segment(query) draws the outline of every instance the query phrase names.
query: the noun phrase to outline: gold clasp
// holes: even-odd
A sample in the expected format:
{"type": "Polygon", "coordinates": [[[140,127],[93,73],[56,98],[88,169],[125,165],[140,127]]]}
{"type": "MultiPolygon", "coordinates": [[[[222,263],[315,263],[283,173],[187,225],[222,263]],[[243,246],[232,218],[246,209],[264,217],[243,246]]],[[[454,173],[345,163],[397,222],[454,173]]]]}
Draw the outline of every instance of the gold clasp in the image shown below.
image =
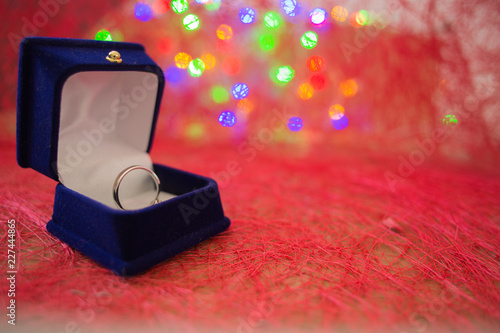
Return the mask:
{"type": "Polygon", "coordinates": [[[116,51],[111,51],[106,58],[106,60],[107,60],[114,63],[122,63],[122,61],[120,53],[116,51]]]}

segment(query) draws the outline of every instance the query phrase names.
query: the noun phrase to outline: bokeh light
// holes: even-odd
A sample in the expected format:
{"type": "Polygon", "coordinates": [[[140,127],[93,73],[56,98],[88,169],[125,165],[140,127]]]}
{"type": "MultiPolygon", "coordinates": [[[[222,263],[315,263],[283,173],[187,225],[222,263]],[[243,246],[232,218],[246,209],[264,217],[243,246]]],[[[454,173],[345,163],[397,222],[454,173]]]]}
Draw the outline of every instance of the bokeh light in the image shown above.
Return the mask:
{"type": "Polygon", "coordinates": [[[458,120],[455,115],[446,115],[443,119],[443,124],[450,126],[453,126],[458,124],[458,120]]]}
{"type": "Polygon", "coordinates": [[[359,12],[355,12],[351,14],[349,18],[349,22],[353,27],[358,28],[362,27],[362,24],[358,22],[363,20],[363,16],[359,12]]]}
{"type": "Polygon", "coordinates": [[[189,65],[192,59],[192,57],[188,54],[183,52],[179,52],[175,57],[175,63],[178,68],[184,69],[188,68],[189,65]]]}
{"type": "Polygon", "coordinates": [[[232,53],[232,45],[230,41],[228,41],[222,40],[217,38],[217,45],[216,43],[217,51],[220,53],[232,53]]]}
{"type": "Polygon", "coordinates": [[[240,60],[235,56],[229,56],[223,61],[222,65],[222,69],[226,74],[231,75],[235,75],[239,73],[241,66],[240,60]]]}
{"type": "Polygon", "coordinates": [[[170,66],[172,67],[167,68],[165,72],[165,78],[169,83],[176,84],[180,82],[181,81],[184,74],[183,70],[175,66],[170,66]]]}
{"type": "Polygon", "coordinates": [[[208,53],[201,55],[201,60],[204,62],[206,71],[207,70],[209,70],[215,67],[216,63],[216,59],[212,54],[208,53]]]}
{"type": "Polygon", "coordinates": [[[293,79],[294,75],[294,70],[289,66],[281,66],[283,67],[279,67],[276,72],[276,77],[279,82],[286,83],[290,82],[293,79]]]}
{"type": "Polygon", "coordinates": [[[151,19],[153,15],[153,14],[152,10],[150,6],[143,2],[137,2],[134,7],[134,13],[136,18],[141,21],[145,22],[151,19]]]}
{"type": "Polygon", "coordinates": [[[300,4],[295,0],[281,0],[280,3],[280,5],[285,14],[291,17],[293,17],[297,15],[299,13],[300,9],[300,4]]]}
{"type": "Polygon", "coordinates": [[[241,22],[245,24],[249,24],[254,22],[256,18],[256,11],[253,9],[249,7],[244,7],[246,8],[242,8],[239,12],[239,17],[241,22]]]}
{"type": "Polygon", "coordinates": [[[235,99],[242,99],[247,97],[249,93],[249,89],[247,85],[243,83],[236,83],[232,88],[232,93],[235,99]]]}
{"type": "Polygon", "coordinates": [[[170,6],[170,5],[168,0],[155,0],[153,4],[152,3],[152,8],[153,12],[157,15],[161,15],[165,13],[169,10],[170,6]]]}
{"type": "Polygon", "coordinates": [[[338,119],[332,119],[331,122],[335,130],[341,130],[345,129],[348,125],[348,121],[347,116],[344,115],[338,119]]]}
{"type": "Polygon", "coordinates": [[[189,7],[188,0],[172,0],[171,5],[172,10],[176,13],[183,13],[188,10],[189,7]]]}
{"type": "Polygon", "coordinates": [[[358,25],[363,26],[367,24],[368,20],[367,12],[364,10],[363,10],[356,12],[354,15],[355,20],[358,25]]]}
{"type": "Polygon", "coordinates": [[[317,44],[318,40],[318,37],[316,33],[312,31],[307,31],[309,32],[304,33],[301,38],[301,43],[305,48],[310,49],[314,48],[317,44]]]}
{"type": "Polygon", "coordinates": [[[237,118],[236,120],[236,115],[231,111],[224,111],[219,115],[218,120],[221,125],[225,127],[231,127],[235,125],[237,118]]]}
{"type": "Polygon", "coordinates": [[[200,22],[199,17],[193,14],[188,14],[183,20],[183,24],[186,29],[186,30],[190,31],[195,30],[200,26],[200,22]]]}
{"type": "Polygon", "coordinates": [[[229,99],[229,93],[225,87],[218,85],[212,88],[212,97],[215,103],[221,104],[226,103],[229,99]]]}
{"type": "Polygon", "coordinates": [[[205,3],[205,8],[209,11],[214,11],[219,9],[221,5],[221,0],[210,0],[205,3]]]}
{"type": "Polygon", "coordinates": [[[246,113],[250,113],[253,110],[254,106],[253,102],[249,99],[247,98],[245,98],[238,101],[237,106],[238,111],[246,113]]]}
{"type": "Polygon", "coordinates": [[[218,38],[222,40],[229,40],[232,38],[233,34],[232,29],[229,25],[223,24],[221,24],[218,28],[216,32],[218,38]]]}
{"type": "Polygon", "coordinates": [[[117,30],[113,30],[112,35],[113,37],[113,41],[122,42],[124,41],[124,36],[121,30],[115,29],[117,30]]]}
{"type": "Polygon", "coordinates": [[[321,90],[325,87],[326,83],[326,79],[325,75],[320,73],[320,74],[313,75],[310,80],[311,85],[312,85],[315,90],[321,90]]]}
{"type": "Polygon", "coordinates": [[[265,34],[267,35],[262,35],[259,40],[259,43],[262,50],[267,51],[268,51],[274,48],[275,44],[275,41],[273,36],[271,35],[265,34]]]}
{"type": "Polygon", "coordinates": [[[110,32],[104,29],[102,29],[96,33],[95,40],[108,41],[113,41],[112,37],[110,32]]]}
{"type": "Polygon", "coordinates": [[[314,72],[319,71],[321,70],[324,64],[324,59],[320,56],[311,56],[307,61],[307,66],[309,70],[314,72]]]}
{"type": "Polygon", "coordinates": [[[314,8],[309,14],[309,16],[311,23],[316,25],[320,25],[325,22],[327,17],[327,13],[325,9],[321,8],[314,8]]]}
{"type": "Polygon", "coordinates": [[[166,37],[158,39],[157,48],[160,53],[168,53],[171,51],[172,47],[172,41],[170,38],[166,37]]]}
{"type": "Polygon", "coordinates": [[[350,97],[355,96],[358,90],[358,86],[355,80],[351,79],[343,81],[340,84],[339,89],[342,95],[346,97],[350,97]]]}
{"type": "Polygon", "coordinates": [[[189,74],[194,77],[198,77],[202,75],[205,69],[205,65],[203,61],[199,58],[195,58],[197,59],[193,59],[189,64],[188,69],[189,74]]]}
{"type": "Polygon", "coordinates": [[[301,85],[300,85],[298,89],[298,93],[300,98],[304,100],[310,99],[313,95],[314,91],[314,89],[310,83],[305,83],[301,85]]]}
{"type": "Polygon", "coordinates": [[[373,21],[373,17],[372,13],[367,11],[368,10],[360,10],[359,12],[363,17],[364,15],[364,24],[361,25],[368,25],[372,23],[373,21]]]}
{"type": "Polygon", "coordinates": [[[200,122],[194,122],[187,125],[185,131],[185,136],[189,138],[189,139],[196,140],[202,139],[205,135],[206,131],[206,128],[204,124],[200,122]]]}
{"type": "Polygon", "coordinates": [[[332,9],[331,14],[332,18],[337,22],[341,23],[346,21],[349,15],[347,9],[341,6],[336,6],[332,9]]]}
{"type": "Polygon", "coordinates": [[[333,104],[329,109],[329,113],[330,119],[334,120],[338,120],[344,116],[345,112],[345,110],[343,106],[339,104],[333,104]]]}
{"type": "Polygon", "coordinates": [[[265,14],[264,19],[265,26],[272,29],[276,28],[280,26],[281,17],[277,13],[273,12],[269,12],[265,14]]]}
{"type": "Polygon", "coordinates": [[[289,120],[287,125],[290,130],[294,132],[296,132],[300,131],[303,127],[303,121],[301,118],[297,117],[291,117],[289,120]]]}

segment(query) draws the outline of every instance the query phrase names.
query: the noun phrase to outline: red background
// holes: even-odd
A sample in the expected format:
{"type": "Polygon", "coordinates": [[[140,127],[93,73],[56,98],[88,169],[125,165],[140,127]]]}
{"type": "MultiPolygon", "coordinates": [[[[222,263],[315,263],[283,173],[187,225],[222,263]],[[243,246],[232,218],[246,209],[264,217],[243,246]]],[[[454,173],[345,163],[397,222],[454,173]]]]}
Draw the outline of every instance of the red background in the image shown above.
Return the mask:
{"type": "MultiPolygon", "coordinates": [[[[8,36],[23,36],[23,26],[43,8],[37,2],[2,1],[2,66],[0,126],[1,168],[0,179],[1,255],[7,254],[7,219],[17,220],[19,272],[17,281],[18,323],[27,328],[62,330],[73,324],[84,331],[144,328],[204,331],[315,330],[414,332],[437,331],[489,331],[498,325],[500,297],[499,176],[498,168],[499,126],[498,2],[494,1],[454,1],[442,5],[431,1],[401,3],[392,16],[391,24],[366,44],[359,43],[359,29],[329,22],[315,51],[308,52],[295,42],[295,34],[311,28],[303,16],[286,22],[274,53],[263,56],[252,36],[261,33],[262,19],[249,28],[238,23],[235,14],[248,2],[261,14],[270,9],[282,13],[276,1],[225,1],[216,13],[191,3],[190,11],[199,15],[203,25],[196,33],[186,33],[180,25],[183,16],[168,12],[144,23],[133,18],[133,1],[68,1],[33,35],[92,39],[98,30],[104,28],[126,41],[140,42],[163,69],[172,66],[177,52],[187,52],[196,57],[209,51],[218,59],[215,67],[197,80],[186,75],[180,85],[167,84],[152,152],[153,161],[218,179],[225,212],[233,223],[228,231],[133,278],[119,278],[48,234],[44,227],[51,217],[55,183],[32,170],[18,168],[15,159],[15,106],[17,74],[17,53],[8,36]],[[223,109],[236,109],[235,99],[222,106],[211,101],[210,89],[215,83],[229,87],[240,80],[249,83],[254,110],[247,114],[237,113],[239,125],[230,129],[217,124],[217,116],[223,109]],[[317,53],[325,59],[326,88],[305,102],[296,96],[298,87],[312,75],[306,67],[306,58],[317,53]],[[295,133],[285,129],[274,133],[270,142],[258,138],[268,126],[274,109],[304,118],[304,130],[295,133]],[[288,63],[297,71],[294,80],[283,89],[269,81],[269,67],[278,63],[288,63]],[[350,126],[335,132],[327,117],[329,105],[339,103],[345,107],[350,126]],[[234,38],[226,50],[217,46],[216,28],[223,23],[233,26],[234,38]],[[360,90],[353,98],[344,98],[337,88],[342,80],[354,78],[360,90]],[[228,74],[222,65],[229,57],[236,57],[242,66],[237,74],[228,74]],[[340,48],[343,42],[359,48],[349,61],[340,48]],[[449,127],[441,121],[448,114],[456,115],[459,124],[449,127]],[[241,154],[241,144],[253,146],[255,154],[241,154]],[[444,137],[432,136],[437,129],[444,137]]],[[[380,13],[389,3],[352,1],[344,4],[351,12],[365,8],[380,13]]],[[[321,4],[329,11],[336,3],[302,2],[305,9],[321,4]]],[[[8,284],[1,282],[2,300],[7,300],[8,284]]]]}

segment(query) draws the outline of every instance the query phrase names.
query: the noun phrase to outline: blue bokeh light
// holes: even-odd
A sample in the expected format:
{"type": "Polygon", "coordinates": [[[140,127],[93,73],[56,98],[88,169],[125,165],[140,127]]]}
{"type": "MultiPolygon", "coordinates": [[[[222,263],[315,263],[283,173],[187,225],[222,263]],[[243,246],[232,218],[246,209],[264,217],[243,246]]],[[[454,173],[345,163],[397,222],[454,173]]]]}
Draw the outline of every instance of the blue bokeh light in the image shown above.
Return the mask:
{"type": "Polygon", "coordinates": [[[291,17],[293,17],[297,15],[299,13],[300,9],[300,4],[295,0],[281,0],[280,3],[280,5],[285,14],[291,17]]]}
{"type": "Polygon", "coordinates": [[[232,91],[232,93],[235,99],[243,99],[247,97],[249,93],[249,89],[247,85],[243,83],[237,83],[233,86],[232,91]]]}
{"type": "Polygon", "coordinates": [[[236,121],[236,115],[231,111],[223,111],[219,116],[218,120],[221,125],[225,127],[231,127],[235,125],[236,121]]]}
{"type": "Polygon", "coordinates": [[[248,7],[241,9],[239,12],[239,17],[241,22],[245,24],[249,24],[254,22],[256,17],[256,14],[255,10],[249,7],[248,7]]]}
{"type": "Polygon", "coordinates": [[[134,7],[134,13],[136,18],[141,21],[145,22],[151,19],[153,15],[153,14],[152,10],[150,6],[142,2],[137,2],[134,7]]]}
{"type": "Polygon", "coordinates": [[[332,121],[331,121],[334,128],[334,129],[338,130],[342,130],[346,128],[347,127],[349,122],[348,121],[347,117],[345,115],[339,119],[332,119],[332,121]]]}
{"type": "Polygon", "coordinates": [[[300,131],[303,127],[303,121],[301,118],[297,117],[291,117],[287,125],[288,127],[291,131],[296,132],[300,131]]]}
{"type": "Polygon", "coordinates": [[[319,25],[325,22],[326,19],[328,15],[325,9],[321,8],[314,8],[309,14],[310,19],[311,23],[316,24],[314,25],[319,25]]]}
{"type": "Polygon", "coordinates": [[[170,66],[172,67],[167,68],[165,72],[165,78],[169,83],[176,84],[180,82],[182,80],[183,76],[183,70],[175,66],[170,66]]]}

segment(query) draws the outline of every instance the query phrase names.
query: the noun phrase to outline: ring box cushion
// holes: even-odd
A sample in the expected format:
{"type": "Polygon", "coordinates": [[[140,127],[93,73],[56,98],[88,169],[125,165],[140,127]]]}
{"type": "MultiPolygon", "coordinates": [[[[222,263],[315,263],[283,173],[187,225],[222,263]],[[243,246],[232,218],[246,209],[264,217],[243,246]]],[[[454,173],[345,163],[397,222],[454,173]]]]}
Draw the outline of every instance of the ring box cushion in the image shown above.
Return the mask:
{"type": "MultiPolygon", "coordinates": [[[[107,72],[89,71],[76,73],[70,76],[63,85],[61,100],[57,163],[59,181],[67,187],[112,207],[116,205],[110,193],[117,175],[124,169],[133,165],[140,165],[152,169],[153,164],[147,151],[149,144],[159,83],[157,74],[137,71],[113,71],[107,72]]],[[[121,186],[119,195],[133,202],[126,207],[143,207],[154,199],[154,185],[146,172],[132,172],[125,179],[129,186],[121,186]]]]}
{"type": "Polygon", "coordinates": [[[138,44],[71,39],[28,37],[21,43],[19,68],[17,142],[18,163],[23,167],[30,167],[60,183],[56,189],[53,219],[47,225],[48,230],[64,241],[120,275],[136,274],[226,229],[230,221],[224,216],[217,186],[214,180],[164,166],[154,165],[149,155],[164,86],[163,72],[138,44]],[[113,198],[113,184],[119,172],[133,165],[141,165],[155,171],[160,179],[160,204],[149,206],[155,195],[155,186],[147,172],[136,171],[129,173],[120,187],[120,198],[126,211],[118,210],[113,198]],[[122,63],[109,62],[106,58],[111,51],[119,51],[122,63]],[[204,204],[202,211],[193,207],[202,195],[204,204]]]}

